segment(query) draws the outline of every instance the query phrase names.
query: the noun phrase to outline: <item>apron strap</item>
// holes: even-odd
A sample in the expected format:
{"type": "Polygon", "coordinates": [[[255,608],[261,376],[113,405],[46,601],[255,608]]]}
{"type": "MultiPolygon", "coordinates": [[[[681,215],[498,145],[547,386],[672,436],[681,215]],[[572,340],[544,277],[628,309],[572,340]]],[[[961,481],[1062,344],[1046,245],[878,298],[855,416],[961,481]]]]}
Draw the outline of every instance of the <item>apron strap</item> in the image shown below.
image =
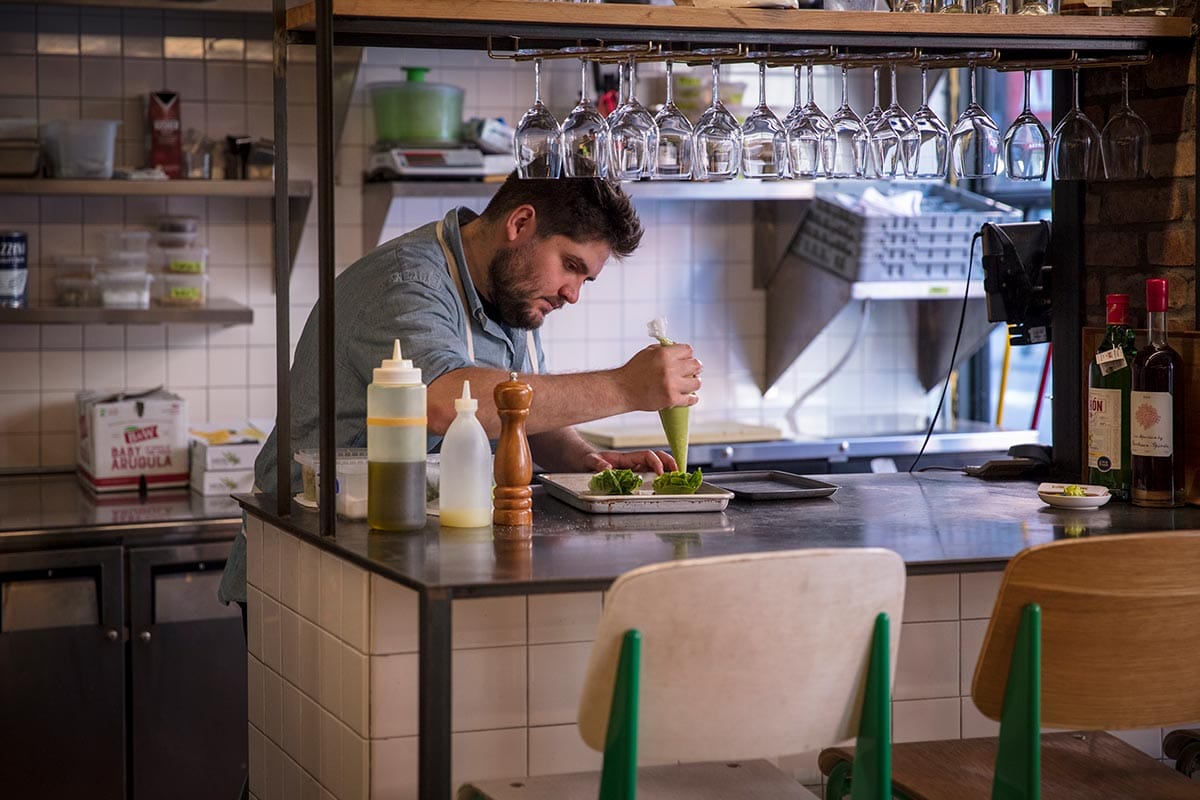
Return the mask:
{"type": "MultiPolygon", "coordinates": [[[[463,283],[456,259],[444,236],[444,221],[439,220],[436,224],[435,230],[437,239],[442,250],[466,317],[465,332],[465,341],[469,359],[474,362],[475,356],[468,301],[463,283]]],[[[530,366],[530,372],[535,375],[539,373],[535,339],[532,330],[527,330],[527,350],[530,366]]]]}

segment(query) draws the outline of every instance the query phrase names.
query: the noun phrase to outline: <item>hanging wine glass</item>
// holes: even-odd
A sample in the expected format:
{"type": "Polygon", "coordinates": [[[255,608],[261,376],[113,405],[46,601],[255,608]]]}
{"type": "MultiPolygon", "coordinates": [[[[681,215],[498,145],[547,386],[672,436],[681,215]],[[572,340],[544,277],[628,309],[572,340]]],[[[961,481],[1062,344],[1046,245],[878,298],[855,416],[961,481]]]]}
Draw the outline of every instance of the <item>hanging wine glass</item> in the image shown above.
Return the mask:
{"type": "Polygon", "coordinates": [[[766,103],[766,60],[759,61],[759,99],[758,104],[742,125],[743,152],[742,157],[742,174],[748,178],[779,178],[787,176],[787,141],[785,129],[766,103]]]}
{"type": "Polygon", "coordinates": [[[1037,116],[1030,109],[1030,96],[1031,74],[1030,69],[1024,69],[1024,103],[1022,112],[1012,123],[1004,135],[1004,163],[1009,179],[1016,181],[1040,181],[1045,178],[1047,163],[1047,152],[1050,141],[1049,135],[1037,116]]]}
{"type": "Polygon", "coordinates": [[[1073,91],[1073,106],[1053,130],[1053,175],[1056,180],[1086,180],[1099,178],[1102,173],[1100,132],[1079,107],[1079,70],[1075,67],[1072,71],[1073,91]]]}
{"type": "Polygon", "coordinates": [[[541,59],[537,57],[534,61],[535,93],[534,104],[522,117],[514,133],[514,153],[516,157],[518,178],[559,178],[561,166],[561,129],[554,115],[542,102],[540,89],[541,59]]]}
{"type": "Polygon", "coordinates": [[[620,180],[636,180],[652,174],[654,157],[657,146],[657,127],[651,114],[638,100],[636,94],[637,79],[635,59],[631,58],[621,68],[621,80],[625,87],[622,92],[625,100],[612,114],[609,120],[609,177],[620,180]]]}
{"type": "Polygon", "coordinates": [[[1049,15],[1055,13],[1053,6],[1053,0],[1022,0],[1020,6],[1016,12],[1019,15],[1049,15]]]}
{"type": "Polygon", "coordinates": [[[1001,137],[997,124],[976,101],[976,66],[974,62],[968,64],[969,82],[969,104],[956,121],[951,134],[950,144],[955,174],[960,178],[982,178],[994,176],[997,171],[1001,137]]]}
{"type": "Polygon", "coordinates": [[[951,14],[959,14],[966,13],[965,0],[942,0],[941,6],[937,9],[938,13],[951,14]]]}
{"type": "Polygon", "coordinates": [[[694,132],[695,154],[697,161],[697,176],[702,180],[724,180],[736,176],[740,167],[742,151],[742,131],[735,117],[728,111],[720,100],[719,59],[714,58],[712,62],[713,81],[711,106],[700,116],[694,132]]]}
{"type": "Polygon", "coordinates": [[[868,135],[868,144],[864,172],[867,177],[880,178],[892,177],[884,172],[881,151],[888,146],[887,142],[894,137],[889,126],[880,130],[878,141],[876,137],[876,125],[883,117],[883,110],[879,102],[879,66],[872,66],[872,89],[873,93],[872,106],[862,118],[862,124],[868,135]]]}
{"type": "Polygon", "coordinates": [[[928,104],[927,66],[921,65],[922,104],[912,117],[919,138],[914,176],[918,178],[943,178],[947,176],[949,157],[949,130],[928,104]]]}
{"type": "Polygon", "coordinates": [[[841,104],[831,117],[833,145],[831,164],[831,175],[835,178],[846,178],[863,177],[866,166],[868,133],[861,120],[849,105],[847,85],[848,79],[848,67],[842,65],[842,85],[841,104]]]}
{"type": "Polygon", "coordinates": [[[606,120],[596,109],[589,97],[587,75],[588,61],[581,59],[580,64],[581,77],[579,102],[562,123],[563,172],[569,177],[604,177],[607,173],[609,127],[606,120]]]}
{"type": "MultiPolygon", "coordinates": [[[[814,178],[824,176],[832,170],[834,143],[832,122],[816,104],[813,88],[813,63],[807,64],[808,101],[786,127],[790,168],[793,178],[814,178]]],[[[799,105],[799,66],[796,70],[797,85],[796,100],[799,105]]]]}
{"type": "Polygon", "coordinates": [[[1105,126],[1101,134],[1101,146],[1105,176],[1111,180],[1124,180],[1146,178],[1148,174],[1151,131],[1143,119],[1134,112],[1129,103],[1128,66],[1122,66],[1122,103],[1105,126]]]}
{"type": "Polygon", "coordinates": [[[653,178],[663,180],[686,180],[692,178],[694,163],[693,127],[687,117],[674,103],[673,82],[673,62],[669,60],[665,64],[666,74],[666,99],[662,108],[655,117],[655,123],[658,131],[657,142],[657,155],[654,163],[653,178]]]}
{"type": "MultiPolygon", "coordinates": [[[[891,95],[891,103],[875,126],[880,127],[887,127],[893,134],[891,138],[882,139],[879,151],[881,171],[890,178],[902,173],[906,177],[914,177],[917,169],[917,161],[920,144],[920,136],[913,118],[903,109],[898,100],[896,65],[893,61],[890,65],[891,95]]],[[[872,137],[874,142],[876,137],[873,131],[872,137]]]]}
{"type": "Polygon", "coordinates": [[[996,15],[1001,15],[1006,13],[1006,9],[1005,4],[1008,0],[975,0],[975,6],[973,10],[975,14],[996,15]]]}

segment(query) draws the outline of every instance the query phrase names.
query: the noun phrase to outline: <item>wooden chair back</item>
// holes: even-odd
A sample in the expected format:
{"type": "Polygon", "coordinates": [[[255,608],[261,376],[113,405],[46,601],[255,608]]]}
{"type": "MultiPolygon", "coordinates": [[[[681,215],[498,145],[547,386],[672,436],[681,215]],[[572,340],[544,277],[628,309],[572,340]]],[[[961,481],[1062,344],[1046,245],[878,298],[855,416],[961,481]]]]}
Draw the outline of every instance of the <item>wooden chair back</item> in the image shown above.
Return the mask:
{"type": "Polygon", "coordinates": [[[988,717],[999,721],[1014,643],[1023,608],[1032,602],[1040,605],[1042,618],[1041,724],[1054,728],[1123,729],[1170,725],[1200,719],[1200,626],[1193,623],[1200,606],[1200,531],[1117,535],[1055,542],[1025,550],[1012,559],[1006,569],[974,676],[972,694],[977,707],[988,717]]]}
{"type": "Polygon", "coordinates": [[[592,749],[603,751],[622,639],[629,629],[641,631],[640,706],[637,745],[639,763],[661,763],[751,759],[812,750],[856,735],[876,618],[883,611],[891,619],[890,663],[894,665],[904,601],[905,571],[902,559],[891,550],[863,549],[821,549],[695,559],[648,566],[621,575],[608,592],[587,672],[578,718],[582,738],[592,749]]]}

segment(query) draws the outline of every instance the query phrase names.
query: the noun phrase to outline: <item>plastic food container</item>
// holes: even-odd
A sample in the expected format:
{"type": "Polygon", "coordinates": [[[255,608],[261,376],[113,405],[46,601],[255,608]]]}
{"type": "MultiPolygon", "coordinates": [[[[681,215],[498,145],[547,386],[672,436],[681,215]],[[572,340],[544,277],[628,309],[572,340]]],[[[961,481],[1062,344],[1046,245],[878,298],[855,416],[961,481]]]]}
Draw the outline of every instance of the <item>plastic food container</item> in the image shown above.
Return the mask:
{"type": "Polygon", "coordinates": [[[112,120],[60,120],[47,123],[40,128],[40,140],[50,163],[52,175],[58,178],[112,178],[116,132],[120,122],[112,120]]]}
{"type": "Polygon", "coordinates": [[[155,238],[157,246],[162,249],[177,249],[193,247],[199,235],[197,232],[163,232],[161,231],[157,233],[155,238]]]}
{"type": "Polygon", "coordinates": [[[163,247],[158,254],[158,261],[163,271],[170,273],[178,273],[197,274],[205,272],[208,252],[206,248],[194,248],[190,247],[178,248],[171,248],[163,247]]]}
{"type": "Polygon", "coordinates": [[[88,278],[92,277],[95,273],[98,262],[97,258],[89,256],[71,256],[61,255],[55,257],[54,261],[57,273],[57,277],[62,278],[72,277],[77,278],[83,277],[88,278]]]}
{"type": "Polygon", "coordinates": [[[139,274],[102,274],[97,279],[101,305],[105,307],[142,309],[150,307],[150,288],[154,277],[144,273],[139,274]]]}
{"type": "Polygon", "coordinates": [[[336,511],[339,516],[352,520],[363,520],[367,519],[368,472],[367,459],[365,455],[361,457],[339,457],[337,461],[337,480],[335,486],[335,499],[336,511]]]}
{"type": "Polygon", "coordinates": [[[149,262],[149,253],[144,251],[119,251],[117,252],[109,252],[104,258],[100,266],[100,273],[111,275],[136,276],[146,273],[149,262]]]}
{"type": "Polygon", "coordinates": [[[120,253],[143,253],[147,251],[151,234],[148,230],[136,229],[124,229],[120,230],[105,230],[100,233],[100,240],[103,251],[107,254],[120,253]]]}
{"type": "Polygon", "coordinates": [[[198,217],[186,215],[167,215],[159,218],[157,222],[158,231],[161,233],[197,233],[199,222],[198,217]]]}
{"type": "Polygon", "coordinates": [[[56,305],[63,307],[83,307],[94,306],[98,304],[98,284],[94,278],[87,276],[60,275],[54,279],[56,305]]]}
{"type": "MultiPolygon", "coordinates": [[[[318,503],[320,480],[319,448],[297,450],[294,460],[301,465],[303,482],[303,490],[296,498],[305,502],[312,507],[318,503]]],[[[336,452],[337,463],[340,470],[343,463],[349,465],[361,461],[364,466],[364,476],[367,456],[367,448],[339,448],[336,452]]],[[[365,501],[366,493],[364,489],[362,496],[365,501]]]]}
{"type": "Polygon", "coordinates": [[[165,273],[158,276],[158,302],[164,306],[191,307],[200,307],[205,305],[207,297],[207,290],[208,276],[203,274],[165,273]]]}
{"type": "Polygon", "coordinates": [[[424,83],[424,77],[429,68],[411,67],[405,69],[407,80],[370,83],[369,88],[372,100],[377,141],[416,146],[453,146],[459,142],[462,119],[464,92],[461,88],[446,84],[424,83]]]}

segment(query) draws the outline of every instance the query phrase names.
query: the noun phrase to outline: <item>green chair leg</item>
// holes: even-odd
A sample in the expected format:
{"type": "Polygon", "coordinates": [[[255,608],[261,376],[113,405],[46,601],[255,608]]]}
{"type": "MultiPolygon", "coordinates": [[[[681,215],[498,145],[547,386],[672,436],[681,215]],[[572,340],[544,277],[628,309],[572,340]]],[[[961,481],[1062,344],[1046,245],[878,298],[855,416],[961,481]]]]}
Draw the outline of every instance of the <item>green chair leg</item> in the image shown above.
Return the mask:
{"type": "Polygon", "coordinates": [[[889,618],[886,613],[880,613],[876,619],[868,669],[859,732],[857,739],[850,787],[852,800],[891,800],[891,720],[889,618]]]}
{"type": "Polygon", "coordinates": [[[1036,603],[1024,607],[1012,654],[1002,710],[997,757],[993,782],[992,800],[1040,800],[1041,609],[1036,603]]]}
{"type": "Polygon", "coordinates": [[[850,792],[851,762],[839,761],[831,770],[826,779],[824,795],[825,800],[844,800],[850,792]]]}
{"type": "Polygon", "coordinates": [[[637,738],[641,635],[637,630],[629,630],[624,635],[614,687],[606,736],[606,743],[602,767],[599,800],[635,800],[637,772],[637,738]]]}

